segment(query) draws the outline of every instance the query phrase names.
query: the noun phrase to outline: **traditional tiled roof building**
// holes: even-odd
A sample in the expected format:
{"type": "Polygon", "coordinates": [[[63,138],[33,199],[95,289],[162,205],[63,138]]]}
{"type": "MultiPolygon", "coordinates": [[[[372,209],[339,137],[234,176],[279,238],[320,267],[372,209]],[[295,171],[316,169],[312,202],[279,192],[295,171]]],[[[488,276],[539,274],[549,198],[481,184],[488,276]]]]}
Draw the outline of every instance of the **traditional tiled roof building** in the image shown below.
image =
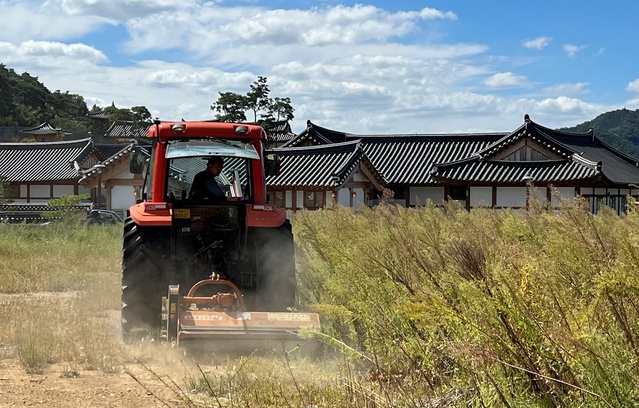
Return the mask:
{"type": "Polygon", "coordinates": [[[10,185],[12,192],[12,199],[18,203],[38,203],[45,204],[52,198],[56,198],[67,195],[75,195],[86,192],[78,186],[78,169],[82,166],[90,167],[100,159],[95,152],[93,143],[90,138],[76,140],[35,143],[0,143],[0,174],[10,185]]]}
{"type": "Polygon", "coordinates": [[[134,121],[114,121],[105,132],[105,138],[113,140],[117,143],[130,143],[132,139],[147,141],[148,125],[132,122],[134,121]]]}
{"type": "Polygon", "coordinates": [[[37,126],[30,128],[23,129],[19,132],[25,137],[30,137],[34,139],[38,142],[51,141],[62,138],[64,135],[70,132],[66,132],[59,128],[55,128],[50,124],[47,121],[37,126]]]}
{"type": "MultiPolygon", "coordinates": [[[[351,148],[356,145],[371,168],[367,175],[371,183],[363,184],[362,204],[374,205],[382,195],[379,185],[392,190],[395,202],[409,206],[424,204],[429,201],[441,206],[446,199],[457,200],[468,209],[479,206],[498,208],[526,206],[532,188],[543,197],[556,204],[561,197],[571,200],[578,195],[588,198],[593,212],[602,201],[620,212],[624,211],[628,195],[639,196],[639,190],[630,188],[629,184],[639,184],[639,161],[610,147],[597,138],[592,131],[583,134],[567,133],[546,128],[534,122],[526,115],[522,126],[511,132],[467,134],[363,135],[345,133],[321,127],[309,121],[305,130],[274,152],[282,156],[282,174],[276,178],[268,178],[269,191],[285,190],[280,196],[294,198],[300,196],[308,196],[307,192],[323,188],[325,197],[340,197],[342,186],[322,185],[316,181],[329,178],[333,170],[329,165],[330,159],[317,152],[351,148]],[[297,165],[288,165],[294,154],[297,165]],[[371,177],[379,177],[379,183],[372,183],[371,177]],[[286,184],[281,180],[296,180],[286,184]]],[[[297,210],[301,208],[299,201],[291,199],[283,203],[288,209],[297,210]]],[[[326,199],[325,207],[338,203],[348,205],[346,201],[326,199]]],[[[357,173],[353,177],[365,176],[357,173]]]]}

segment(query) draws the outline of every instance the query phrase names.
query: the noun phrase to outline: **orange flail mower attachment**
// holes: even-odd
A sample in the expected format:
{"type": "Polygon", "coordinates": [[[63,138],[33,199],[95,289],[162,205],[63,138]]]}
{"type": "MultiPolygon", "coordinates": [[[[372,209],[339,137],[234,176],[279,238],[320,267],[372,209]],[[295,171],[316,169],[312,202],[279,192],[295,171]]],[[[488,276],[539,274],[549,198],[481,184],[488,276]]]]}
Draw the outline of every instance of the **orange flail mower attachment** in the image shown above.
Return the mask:
{"type": "Polygon", "coordinates": [[[169,286],[169,292],[163,303],[163,332],[166,328],[166,339],[178,342],[194,339],[245,340],[296,340],[301,330],[320,330],[319,314],[315,313],[295,312],[263,312],[247,311],[243,297],[237,286],[228,280],[220,279],[218,275],[198,282],[191,288],[186,296],[179,296],[179,285],[169,286]]]}

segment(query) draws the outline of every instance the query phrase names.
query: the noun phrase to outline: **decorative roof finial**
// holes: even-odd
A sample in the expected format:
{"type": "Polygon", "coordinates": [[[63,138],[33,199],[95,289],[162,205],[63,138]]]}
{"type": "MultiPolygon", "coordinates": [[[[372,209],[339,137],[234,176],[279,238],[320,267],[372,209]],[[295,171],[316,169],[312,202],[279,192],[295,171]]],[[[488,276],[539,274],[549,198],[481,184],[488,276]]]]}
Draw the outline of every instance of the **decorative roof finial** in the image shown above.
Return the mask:
{"type": "Polygon", "coordinates": [[[525,114],[524,117],[524,122],[527,123],[531,122],[531,120],[529,114],[525,114]]]}

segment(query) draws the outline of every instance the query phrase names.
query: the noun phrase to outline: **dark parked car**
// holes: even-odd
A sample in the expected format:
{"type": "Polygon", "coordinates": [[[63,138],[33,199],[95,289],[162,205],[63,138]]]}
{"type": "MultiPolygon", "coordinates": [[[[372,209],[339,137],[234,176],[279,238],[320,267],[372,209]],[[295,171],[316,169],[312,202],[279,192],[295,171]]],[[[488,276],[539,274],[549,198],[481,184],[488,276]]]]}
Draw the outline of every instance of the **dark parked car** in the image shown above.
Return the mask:
{"type": "Polygon", "coordinates": [[[87,218],[89,225],[98,224],[114,224],[122,222],[122,219],[118,214],[113,211],[109,210],[101,210],[93,209],[88,212],[87,218]]]}

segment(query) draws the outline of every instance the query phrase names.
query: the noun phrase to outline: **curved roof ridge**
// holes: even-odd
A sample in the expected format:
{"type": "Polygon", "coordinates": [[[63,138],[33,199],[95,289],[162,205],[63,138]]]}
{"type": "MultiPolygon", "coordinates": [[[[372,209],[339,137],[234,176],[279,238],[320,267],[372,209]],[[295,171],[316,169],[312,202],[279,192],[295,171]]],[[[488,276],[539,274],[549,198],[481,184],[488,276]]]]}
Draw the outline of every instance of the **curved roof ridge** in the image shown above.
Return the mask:
{"type": "Polygon", "coordinates": [[[350,154],[351,155],[347,156],[342,165],[338,167],[332,177],[339,177],[337,180],[338,184],[342,184],[346,178],[351,175],[361,160],[363,156],[363,151],[361,147],[358,143],[350,154]]]}
{"type": "Polygon", "coordinates": [[[276,148],[268,149],[268,151],[289,153],[290,152],[301,152],[324,151],[336,151],[345,150],[351,146],[356,145],[360,143],[360,139],[359,139],[342,142],[325,144],[320,145],[302,146],[289,147],[281,146],[276,148]]]}
{"type": "Polygon", "coordinates": [[[592,168],[596,169],[600,168],[601,164],[601,162],[597,162],[587,159],[579,154],[575,154],[571,156],[571,160],[578,162],[583,165],[586,166],[592,167],[592,168]]]}
{"type": "Polygon", "coordinates": [[[92,137],[87,137],[87,138],[67,140],[48,141],[40,142],[0,142],[0,146],[6,147],[13,146],[17,148],[24,147],[29,147],[33,148],[38,146],[41,147],[46,147],[48,148],[53,147],[56,145],[60,145],[64,147],[68,147],[68,145],[77,144],[81,144],[85,143],[92,142],[92,137]]]}

